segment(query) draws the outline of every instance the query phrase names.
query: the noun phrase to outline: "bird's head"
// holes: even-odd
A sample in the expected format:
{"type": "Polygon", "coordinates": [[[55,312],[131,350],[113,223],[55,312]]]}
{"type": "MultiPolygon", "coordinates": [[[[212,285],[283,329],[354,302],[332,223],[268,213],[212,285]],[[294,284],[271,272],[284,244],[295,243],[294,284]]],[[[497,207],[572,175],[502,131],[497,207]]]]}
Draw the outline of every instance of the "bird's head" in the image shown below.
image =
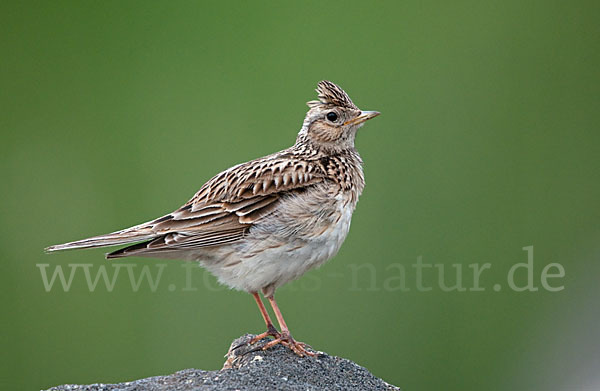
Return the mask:
{"type": "Polygon", "coordinates": [[[298,141],[308,142],[317,147],[335,150],[353,148],[356,131],[368,120],[380,114],[376,111],[362,111],[354,104],[346,92],[337,85],[329,81],[320,81],[317,86],[318,100],[306,102],[310,108],[306,115],[303,125],[298,137],[298,141]]]}

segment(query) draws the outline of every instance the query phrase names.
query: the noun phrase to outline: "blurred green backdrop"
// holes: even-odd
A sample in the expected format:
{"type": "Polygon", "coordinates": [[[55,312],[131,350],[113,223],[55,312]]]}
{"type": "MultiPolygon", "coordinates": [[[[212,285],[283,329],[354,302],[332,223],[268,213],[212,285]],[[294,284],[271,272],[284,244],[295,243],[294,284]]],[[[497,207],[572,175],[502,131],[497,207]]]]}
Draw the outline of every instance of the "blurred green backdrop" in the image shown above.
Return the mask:
{"type": "Polygon", "coordinates": [[[113,270],[102,249],[44,255],[44,246],[123,228],[169,212],[184,203],[209,177],[234,164],[291,146],[318,81],[325,78],[341,84],[360,107],[383,112],[359,132],[357,146],[364,159],[367,185],[354,216],[350,235],[336,259],[278,292],[278,300],[295,337],[325,351],[354,360],[382,378],[407,390],[599,389],[600,385],[599,316],[600,120],[599,33],[600,7],[596,1],[518,1],[259,2],[5,1],[0,4],[0,108],[2,192],[0,238],[2,306],[2,389],[40,389],[63,383],[117,382],[190,368],[218,369],[231,340],[246,332],[261,332],[264,326],[251,296],[221,288],[199,268],[190,275],[195,291],[186,290],[187,278],[181,262],[137,259],[125,261],[155,271],[167,263],[155,293],[145,284],[135,293],[124,269],[111,292],[102,283],[91,293],[81,268],[67,293],[57,284],[46,293],[38,264],[48,264],[47,273],[74,264],[88,264],[93,276],[101,266],[113,270]],[[464,265],[463,285],[472,286],[468,264],[491,264],[480,280],[484,291],[445,292],[438,285],[438,268],[424,269],[424,284],[433,288],[425,293],[416,289],[414,262],[420,257],[424,263],[446,265],[446,282],[453,285],[452,263],[464,265]],[[534,246],[534,293],[509,290],[505,279],[511,266],[528,259],[524,246],[534,246]],[[566,274],[550,283],[565,289],[550,293],[539,285],[543,266],[560,262],[566,274]],[[404,264],[408,291],[398,290],[391,279],[401,270],[404,264]]]}

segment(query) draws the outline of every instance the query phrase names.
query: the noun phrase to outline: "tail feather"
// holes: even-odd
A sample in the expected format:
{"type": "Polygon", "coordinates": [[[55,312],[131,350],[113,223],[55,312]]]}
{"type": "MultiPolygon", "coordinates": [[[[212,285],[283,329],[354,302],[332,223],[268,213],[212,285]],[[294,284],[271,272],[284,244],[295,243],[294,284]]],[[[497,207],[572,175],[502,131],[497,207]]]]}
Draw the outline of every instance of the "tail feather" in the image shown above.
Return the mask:
{"type": "Polygon", "coordinates": [[[146,241],[128,246],[117,250],[110,253],[105,254],[106,259],[109,259],[127,257],[133,255],[143,254],[147,248],[148,244],[153,241],[152,240],[146,241]]]}
{"type": "Polygon", "coordinates": [[[152,231],[151,227],[144,223],[143,225],[137,226],[123,230],[103,235],[88,238],[72,242],[50,246],[44,249],[47,252],[51,252],[64,250],[105,247],[110,246],[126,244],[148,240],[156,237],[157,233],[152,231]]]}

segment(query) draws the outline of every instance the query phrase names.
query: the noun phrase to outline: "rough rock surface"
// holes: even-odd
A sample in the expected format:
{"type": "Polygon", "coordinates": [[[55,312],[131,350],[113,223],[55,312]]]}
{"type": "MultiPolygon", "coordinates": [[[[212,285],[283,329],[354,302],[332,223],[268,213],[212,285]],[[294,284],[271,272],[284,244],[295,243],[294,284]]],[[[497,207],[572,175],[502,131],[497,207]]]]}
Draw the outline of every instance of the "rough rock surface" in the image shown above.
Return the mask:
{"type": "Polygon", "coordinates": [[[186,369],[170,375],[154,377],[116,384],[64,385],[51,388],[47,391],[106,391],[110,390],[129,391],[168,391],[259,390],[388,390],[401,390],[372,375],[364,368],[348,360],[318,352],[318,356],[300,358],[283,346],[278,345],[266,351],[260,350],[260,342],[251,346],[246,343],[254,336],[248,334],[233,341],[223,369],[219,371],[207,371],[195,369],[186,369]]]}

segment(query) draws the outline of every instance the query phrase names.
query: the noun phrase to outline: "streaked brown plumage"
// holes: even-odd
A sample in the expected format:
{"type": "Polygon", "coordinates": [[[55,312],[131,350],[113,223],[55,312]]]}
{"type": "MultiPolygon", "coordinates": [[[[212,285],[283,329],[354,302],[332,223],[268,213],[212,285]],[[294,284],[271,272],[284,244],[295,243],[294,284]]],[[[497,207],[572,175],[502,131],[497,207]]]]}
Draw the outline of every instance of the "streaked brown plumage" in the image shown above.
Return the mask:
{"type": "Polygon", "coordinates": [[[338,251],[348,231],[352,213],[364,186],[362,161],[354,146],[356,131],[365,121],[374,117],[380,113],[361,111],[340,87],[328,81],[321,81],[317,88],[319,100],[307,102],[310,107],[296,141],[292,147],[268,156],[237,165],[213,177],[185,205],[173,212],[152,221],[119,231],[74,242],[48,247],[47,251],[129,244],[128,246],[107,254],[107,258],[135,256],[181,259],[198,261],[227,286],[254,294],[267,326],[267,332],[258,336],[256,340],[268,335],[275,337],[265,348],[281,342],[300,355],[313,354],[292,338],[274,299],[276,288],[298,277],[309,269],[320,265],[338,251]],[[258,295],[260,290],[272,305],[281,327],[281,333],[275,329],[258,295]]]}

